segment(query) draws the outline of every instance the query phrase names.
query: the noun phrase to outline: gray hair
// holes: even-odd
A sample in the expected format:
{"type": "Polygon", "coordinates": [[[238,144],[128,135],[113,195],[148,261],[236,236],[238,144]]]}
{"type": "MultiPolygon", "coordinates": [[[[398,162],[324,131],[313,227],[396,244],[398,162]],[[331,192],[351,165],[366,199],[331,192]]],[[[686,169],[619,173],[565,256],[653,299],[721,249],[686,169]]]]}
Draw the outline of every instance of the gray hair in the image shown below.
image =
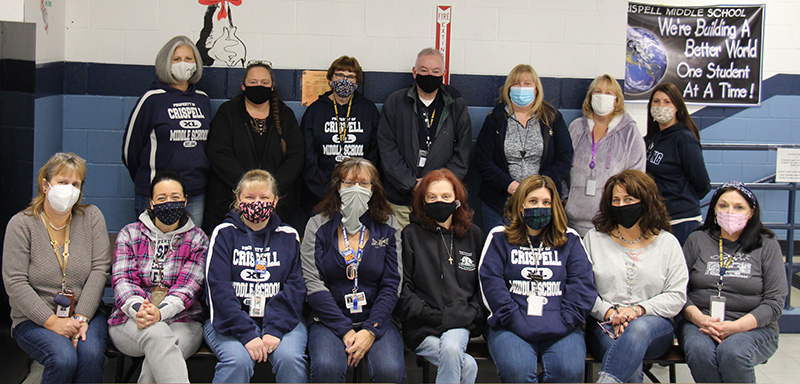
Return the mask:
{"type": "Polygon", "coordinates": [[[428,47],[423,49],[419,52],[415,61],[414,67],[416,67],[419,60],[421,58],[425,56],[434,55],[438,57],[441,61],[443,65],[442,65],[444,68],[444,57],[442,53],[438,50],[434,48],[428,47]]]}
{"type": "Polygon", "coordinates": [[[185,45],[191,48],[195,57],[195,61],[197,66],[195,72],[188,81],[189,84],[195,84],[201,79],[203,70],[202,59],[199,51],[195,44],[186,36],[181,35],[171,38],[159,51],[155,60],[155,67],[157,76],[160,81],[166,84],[171,85],[176,83],[171,71],[172,59],[175,50],[179,47],[185,45]]]}

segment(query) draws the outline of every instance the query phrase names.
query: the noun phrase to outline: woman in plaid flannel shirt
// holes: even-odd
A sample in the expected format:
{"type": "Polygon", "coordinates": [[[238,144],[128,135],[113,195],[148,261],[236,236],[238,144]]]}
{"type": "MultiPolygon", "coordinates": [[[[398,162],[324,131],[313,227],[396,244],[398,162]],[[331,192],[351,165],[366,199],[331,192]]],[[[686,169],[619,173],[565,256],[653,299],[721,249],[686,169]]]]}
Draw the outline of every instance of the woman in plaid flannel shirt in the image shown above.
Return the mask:
{"type": "Polygon", "coordinates": [[[186,202],[181,177],[172,171],[162,171],[155,176],[151,184],[150,209],[141,214],[138,221],[124,227],[118,234],[112,271],[112,284],[115,298],[114,311],[109,320],[109,334],[114,344],[121,352],[131,356],[145,356],[138,382],[189,383],[185,359],[195,353],[202,341],[201,302],[195,299],[203,284],[205,260],[208,240],[203,231],[196,227],[185,210],[186,202]]]}

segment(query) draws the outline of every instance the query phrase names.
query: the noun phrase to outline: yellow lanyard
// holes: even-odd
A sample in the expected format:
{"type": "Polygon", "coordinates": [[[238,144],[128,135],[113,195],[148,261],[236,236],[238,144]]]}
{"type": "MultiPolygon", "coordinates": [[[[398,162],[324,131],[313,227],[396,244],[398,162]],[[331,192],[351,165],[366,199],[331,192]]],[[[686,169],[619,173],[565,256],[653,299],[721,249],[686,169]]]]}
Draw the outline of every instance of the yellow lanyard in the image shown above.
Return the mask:
{"type": "Polygon", "coordinates": [[[336,117],[338,135],[340,140],[340,144],[344,144],[347,136],[347,126],[351,110],[352,102],[353,97],[351,96],[348,104],[348,108],[344,123],[342,123],[338,120],[340,119],[338,111],[337,101],[334,96],[333,102],[334,110],[336,117]]]}
{"type": "Polygon", "coordinates": [[[65,238],[63,246],[64,246],[63,254],[59,254],[58,249],[58,245],[55,239],[55,230],[51,229],[49,222],[44,213],[41,213],[41,218],[45,228],[48,232],[51,245],[58,261],[62,272],[61,288],[62,292],[66,292],[66,267],[69,256],[69,247],[70,241],[69,237],[70,233],[70,226],[71,220],[68,219],[65,229],[65,238]]]}

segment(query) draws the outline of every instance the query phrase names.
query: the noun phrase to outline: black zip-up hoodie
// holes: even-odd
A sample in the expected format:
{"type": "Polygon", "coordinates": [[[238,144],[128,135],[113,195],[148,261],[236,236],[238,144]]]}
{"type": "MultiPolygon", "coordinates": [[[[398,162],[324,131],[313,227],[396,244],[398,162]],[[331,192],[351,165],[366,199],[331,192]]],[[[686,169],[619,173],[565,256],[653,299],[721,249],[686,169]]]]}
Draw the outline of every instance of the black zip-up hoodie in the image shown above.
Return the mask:
{"type": "Polygon", "coordinates": [[[410,224],[402,230],[403,286],[395,313],[403,322],[403,335],[406,343],[413,351],[429,334],[438,337],[447,330],[457,328],[467,328],[473,337],[481,333],[485,324],[485,312],[481,303],[478,276],[478,264],[484,240],[483,232],[473,224],[463,238],[454,237],[451,231],[438,227],[434,229],[425,229],[413,213],[410,217],[410,224]],[[448,258],[451,253],[453,261],[451,266],[448,258]],[[452,238],[453,252],[449,253],[452,238]]]}

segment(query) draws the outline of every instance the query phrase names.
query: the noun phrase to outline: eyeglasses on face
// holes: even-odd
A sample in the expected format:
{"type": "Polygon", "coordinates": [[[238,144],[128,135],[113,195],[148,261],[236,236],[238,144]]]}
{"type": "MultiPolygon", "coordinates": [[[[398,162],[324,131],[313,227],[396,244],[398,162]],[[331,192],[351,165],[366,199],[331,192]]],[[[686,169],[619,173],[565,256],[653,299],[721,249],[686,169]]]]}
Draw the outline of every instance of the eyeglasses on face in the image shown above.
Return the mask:
{"type": "Polygon", "coordinates": [[[346,180],[342,180],[340,183],[346,187],[351,187],[357,184],[362,187],[365,188],[370,188],[372,185],[372,183],[368,181],[362,181],[346,180]]]}
{"type": "Polygon", "coordinates": [[[333,74],[333,79],[338,81],[339,80],[346,79],[352,82],[356,82],[358,76],[354,75],[344,75],[346,74],[339,72],[337,72],[333,74]]]}

